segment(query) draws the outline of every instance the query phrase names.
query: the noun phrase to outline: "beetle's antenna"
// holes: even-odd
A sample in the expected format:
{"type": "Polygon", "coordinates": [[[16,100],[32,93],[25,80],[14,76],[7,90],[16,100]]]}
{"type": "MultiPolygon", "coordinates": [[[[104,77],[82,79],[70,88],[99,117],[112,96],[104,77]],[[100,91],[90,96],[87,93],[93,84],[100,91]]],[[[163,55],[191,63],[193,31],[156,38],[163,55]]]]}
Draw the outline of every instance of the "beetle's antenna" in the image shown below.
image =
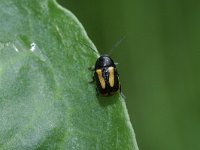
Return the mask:
{"type": "Polygon", "coordinates": [[[116,49],[126,37],[126,35],[125,35],[119,39],[109,51],[108,54],[110,55],[114,49],[116,49]]]}
{"type": "Polygon", "coordinates": [[[80,44],[84,45],[92,50],[96,52],[96,50],[92,48],[92,47],[84,43],[80,42],[80,44]]]}

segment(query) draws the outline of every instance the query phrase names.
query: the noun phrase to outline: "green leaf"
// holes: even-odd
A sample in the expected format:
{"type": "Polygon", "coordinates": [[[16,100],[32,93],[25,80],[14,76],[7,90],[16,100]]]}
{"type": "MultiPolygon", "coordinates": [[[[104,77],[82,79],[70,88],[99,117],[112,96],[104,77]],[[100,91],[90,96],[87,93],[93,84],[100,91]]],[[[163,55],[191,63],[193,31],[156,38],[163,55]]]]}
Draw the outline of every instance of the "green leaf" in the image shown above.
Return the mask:
{"type": "Polygon", "coordinates": [[[119,94],[111,97],[106,97],[96,96],[95,87],[87,82],[91,80],[92,72],[88,71],[88,67],[94,64],[97,57],[99,56],[97,52],[90,49],[82,44],[82,42],[96,49],[87,36],[85,31],[82,26],[74,16],[68,10],[61,8],[54,0],[1,0],[0,3],[0,66],[0,149],[10,150],[37,149],[61,149],[76,150],[80,149],[87,150],[93,149],[104,150],[109,149],[138,150],[133,130],[129,119],[124,100],[119,94]]]}

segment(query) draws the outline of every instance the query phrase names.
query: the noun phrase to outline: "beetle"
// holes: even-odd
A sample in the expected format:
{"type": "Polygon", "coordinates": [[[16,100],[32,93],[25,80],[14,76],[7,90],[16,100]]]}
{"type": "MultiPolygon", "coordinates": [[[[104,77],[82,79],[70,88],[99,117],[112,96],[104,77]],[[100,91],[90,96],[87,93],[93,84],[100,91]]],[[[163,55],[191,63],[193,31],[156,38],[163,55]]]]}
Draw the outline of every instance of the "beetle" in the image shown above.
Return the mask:
{"type": "Polygon", "coordinates": [[[121,93],[121,86],[119,80],[119,75],[116,66],[116,64],[109,55],[101,55],[96,61],[95,66],[92,68],[91,66],[90,70],[92,70],[94,72],[93,77],[93,81],[92,79],[91,83],[96,82],[97,88],[96,86],[97,96],[100,92],[103,96],[111,96],[119,92],[121,93]]]}
{"type": "MultiPolygon", "coordinates": [[[[100,92],[103,96],[111,96],[119,92],[120,92],[121,96],[125,99],[125,97],[122,92],[121,89],[121,85],[119,81],[119,75],[116,67],[117,63],[114,63],[113,59],[108,55],[106,54],[102,55],[96,60],[95,66],[89,68],[89,70],[93,71],[93,80],[89,82],[91,83],[96,82],[97,87],[96,88],[97,95],[99,95],[100,92]]],[[[119,40],[118,40],[109,52],[108,54],[112,54],[110,53],[124,40],[126,36],[124,36],[119,40]]],[[[95,51],[93,48],[85,44],[84,45],[95,51]]]]}

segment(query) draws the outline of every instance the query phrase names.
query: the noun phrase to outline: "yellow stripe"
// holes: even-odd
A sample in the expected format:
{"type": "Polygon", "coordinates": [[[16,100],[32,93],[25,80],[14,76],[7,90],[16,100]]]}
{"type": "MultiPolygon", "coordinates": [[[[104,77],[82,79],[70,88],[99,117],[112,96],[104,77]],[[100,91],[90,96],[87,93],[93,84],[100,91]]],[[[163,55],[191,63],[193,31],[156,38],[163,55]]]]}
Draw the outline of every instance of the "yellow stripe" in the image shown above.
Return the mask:
{"type": "Polygon", "coordinates": [[[114,67],[110,67],[108,68],[109,72],[109,83],[112,88],[114,85],[114,67]]]}
{"type": "Polygon", "coordinates": [[[101,69],[97,69],[96,72],[98,76],[102,89],[105,89],[105,81],[102,75],[102,70],[101,69]]]}

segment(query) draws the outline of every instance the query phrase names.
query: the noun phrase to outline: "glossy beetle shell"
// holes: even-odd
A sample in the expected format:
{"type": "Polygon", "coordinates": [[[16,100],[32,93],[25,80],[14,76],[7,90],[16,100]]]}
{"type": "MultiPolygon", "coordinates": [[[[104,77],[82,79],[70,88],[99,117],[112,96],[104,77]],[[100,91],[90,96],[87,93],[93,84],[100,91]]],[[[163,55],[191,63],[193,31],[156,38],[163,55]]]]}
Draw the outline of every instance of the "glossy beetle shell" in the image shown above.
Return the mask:
{"type": "Polygon", "coordinates": [[[119,79],[119,77],[116,66],[113,60],[107,55],[103,55],[99,57],[96,62],[94,72],[94,79],[96,82],[97,88],[97,92],[101,93],[104,96],[110,96],[116,93],[121,90],[119,79]]]}

